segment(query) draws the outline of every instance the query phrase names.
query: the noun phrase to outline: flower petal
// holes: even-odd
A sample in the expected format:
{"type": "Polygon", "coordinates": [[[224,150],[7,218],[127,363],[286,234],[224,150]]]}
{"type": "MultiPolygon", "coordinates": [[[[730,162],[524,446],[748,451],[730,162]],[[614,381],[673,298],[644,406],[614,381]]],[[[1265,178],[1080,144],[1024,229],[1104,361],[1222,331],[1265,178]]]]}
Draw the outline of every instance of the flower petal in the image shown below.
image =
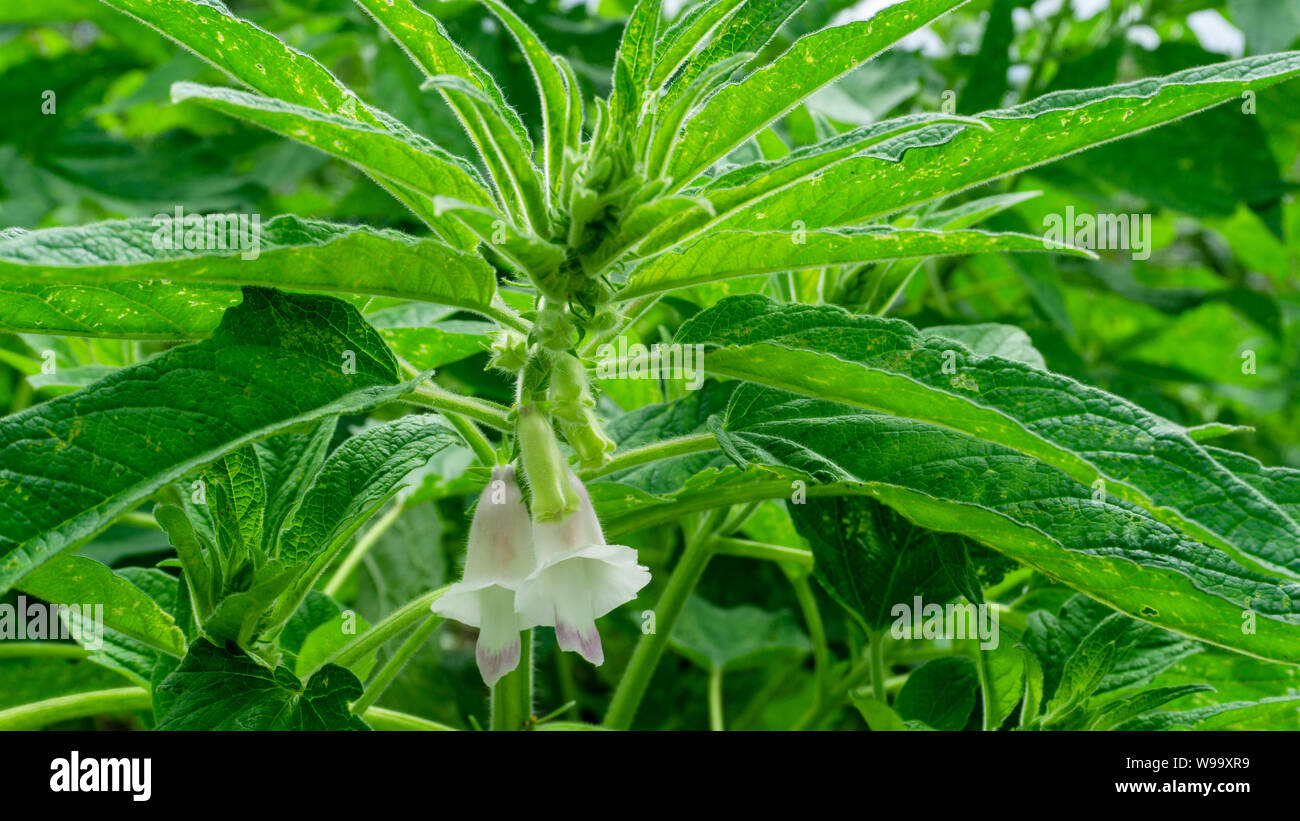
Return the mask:
{"type": "Polygon", "coordinates": [[[482,618],[476,648],[476,661],[484,682],[491,687],[503,676],[516,668],[520,659],[521,648],[519,623],[514,608],[514,595],[511,590],[495,586],[483,590],[480,596],[482,618]]]}

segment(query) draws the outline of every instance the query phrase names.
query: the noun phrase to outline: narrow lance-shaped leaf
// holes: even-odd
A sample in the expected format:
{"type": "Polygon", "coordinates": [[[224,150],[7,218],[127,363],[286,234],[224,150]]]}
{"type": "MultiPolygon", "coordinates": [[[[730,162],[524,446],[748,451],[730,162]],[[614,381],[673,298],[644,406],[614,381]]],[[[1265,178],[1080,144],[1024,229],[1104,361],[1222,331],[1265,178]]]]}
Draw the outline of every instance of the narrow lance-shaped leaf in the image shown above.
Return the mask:
{"type": "Polygon", "coordinates": [[[45,562],[87,540],[148,496],[198,467],[259,438],[313,419],[370,408],[410,392],[415,383],[399,384],[396,363],[379,336],[350,305],[328,297],[292,295],[250,287],[242,304],[230,310],[211,339],[171,350],[138,365],[125,368],[89,388],[57,398],[0,420],[0,591],[4,591],[45,562]]]}
{"type": "Polygon", "coordinates": [[[543,184],[532,162],[533,147],[526,128],[516,112],[506,101],[494,78],[462,48],[449,38],[442,23],[409,0],[356,0],[358,4],[396,40],[426,76],[450,75],[462,78],[487,96],[486,105],[471,96],[447,89],[441,92],[470,135],[492,174],[504,202],[513,197],[518,209],[515,216],[541,230],[549,225],[543,184]]]}
{"type": "Polygon", "coordinates": [[[699,74],[716,63],[740,53],[756,53],[773,38],[788,19],[804,4],[805,0],[746,0],[712,32],[704,45],[688,57],[665,91],[661,105],[672,105],[699,74]]]}
{"type": "Polygon", "coordinates": [[[387,181],[393,189],[411,191],[421,195],[407,203],[428,225],[447,231],[453,230],[439,221],[430,201],[433,196],[449,196],[483,207],[494,207],[489,194],[482,186],[477,174],[468,164],[423,137],[400,126],[381,128],[357,122],[349,118],[234,89],[212,87],[189,83],[176,83],[170,89],[173,102],[193,100],[204,106],[255,124],[318,149],[348,162],[372,176],[387,181]]]}
{"type": "Polygon", "coordinates": [[[663,17],[662,0],[637,0],[623,32],[615,59],[610,100],[610,111],[616,122],[628,128],[634,127],[639,117],[654,67],[659,30],[663,17]]]}
{"type": "Polygon", "coordinates": [[[777,305],[762,296],[729,297],[681,327],[677,342],[710,344],[704,359],[706,371],[944,426],[1011,449],[1062,470],[1077,481],[1096,488],[1103,497],[1122,497],[1193,538],[1214,545],[1249,566],[1300,578],[1300,530],[1277,506],[1216,462],[1178,426],[1119,397],[1019,362],[971,354],[957,341],[923,337],[905,322],[853,315],[832,306],[777,305]]]}
{"type": "Polygon", "coordinates": [[[714,432],[726,452],[738,463],[797,469],[810,481],[809,496],[824,485],[874,497],[920,527],[960,534],[996,550],[1137,619],[1251,655],[1295,664],[1300,660],[1300,584],[1279,581],[1242,567],[1221,551],[1186,538],[1142,509],[1115,497],[1095,498],[1092,489],[1043,462],[945,425],[867,412],[846,405],[744,384],[733,395],[728,411],[712,420],[714,432]],[[1243,611],[1254,612],[1255,633],[1242,635],[1243,611]]]}
{"type": "Polygon", "coordinates": [[[902,38],[962,4],[966,0],[913,0],[883,9],[871,19],[817,31],[802,38],[776,60],[737,83],[725,86],[712,96],[689,121],[673,151],[667,174],[681,187],[795,106],[804,98],[882,52],[902,38]]]}
{"type": "MultiPolygon", "coordinates": [[[[623,300],[707,282],[757,274],[816,268],[828,265],[855,264],[907,258],[997,252],[1043,252],[1047,250],[1041,237],[1010,233],[992,233],[974,230],[944,232],[914,229],[868,228],[801,232],[727,231],[713,233],[678,251],[660,255],[638,267],[618,295],[623,300]]],[[[1086,257],[1092,254],[1082,249],[1058,248],[1064,252],[1086,257]]]]}
{"type": "Polygon", "coordinates": [[[923,141],[911,136],[877,146],[870,154],[851,157],[774,188],[756,185],[748,192],[733,192],[732,197],[743,202],[717,223],[732,228],[782,226],[800,218],[810,228],[865,222],[1105,143],[1144,131],[1237,98],[1246,90],[1260,89],[1300,75],[1300,53],[1290,52],[1214,64],[1162,77],[1098,89],[1054,93],[1010,109],[985,113],[980,118],[990,127],[987,131],[939,125],[922,132],[923,141]]]}
{"type": "Polygon", "coordinates": [[[250,220],[240,223],[234,215],[188,215],[182,221],[137,219],[8,234],[0,243],[0,289],[8,282],[95,285],[119,282],[164,280],[184,286],[251,285],[382,295],[440,303],[492,316],[496,291],[495,271],[479,257],[456,249],[434,239],[419,239],[395,231],[340,225],[282,215],[254,228],[250,220]]]}
{"type": "Polygon", "coordinates": [[[936,113],[924,113],[905,116],[858,128],[816,145],[800,149],[778,158],[748,164],[720,176],[694,193],[710,202],[711,207],[705,212],[668,219],[635,246],[638,253],[647,256],[688,241],[760,195],[800,181],[820,169],[868,150],[875,146],[909,138],[919,140],[939,124],[983,126],[981,122],[972,118],[936,113]]]}
{"type": "Polygon", "coordinates": [[[555,191],[558,185],[566,139],[568,100],[567,86],[560,70],[553,61],[551,55],[534,32],[513,11],[497,0],[482,0],[502,22],[518,44],[537,85],[540,100],[543,125],[543,168],[547,191],[555,191]]]}
{"type": "Polygon", "coordinates": [[[661,41],[656,45],[654,70],[650,78],[650,89],[659,89],[672,77],[693,52],[705,42],[716,27],[746,0],[708,0],[691,6],[681,13],[662,35],[661,41]]]}
{"type": "MultiPolygon", "coordinates": [[[[405,132],[405,128],[389,115],[364,103],[324,66],[309,55],[287,45],[274,35],[241,18],[236,17],[218,0],[104,0],[111,6],[133,17],[179,43],[245,85],[268,97],[306,108],[337,115],[380,131],[405,132]]],[[[380,180],[380,184],[422,218],[420,203],[401,190],[380,180]]]]}

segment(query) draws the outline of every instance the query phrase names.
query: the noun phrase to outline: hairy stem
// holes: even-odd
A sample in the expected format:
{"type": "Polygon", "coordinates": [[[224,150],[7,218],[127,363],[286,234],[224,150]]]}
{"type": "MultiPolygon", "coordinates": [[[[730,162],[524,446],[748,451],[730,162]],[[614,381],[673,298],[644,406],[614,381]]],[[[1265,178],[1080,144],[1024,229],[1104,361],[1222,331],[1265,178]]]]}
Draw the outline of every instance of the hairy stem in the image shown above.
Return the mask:
{"type": "Polygon", "coordinates": [[[424,644],[432,633],[444,621],[439,617],[431,614],[404,642],[366,686],[362,695],[352,706],[352,711],[356,716],[365,713],[406,665],[410,659],[424,644]]]}
{"type": "Polygon", "coordinates": [[[106,714],[117,714],[148,710],[153,706],[150,692],[142,687],[125,687],[72,694],[21,705],[0,711],[0,731],[9,730],[38,729],[57,722],[106,714]]]}
{"type": "Polygon", "coordinates": [[[532,689],[532,657],[533,631],[529,629],[521,632],[520,656],[517,668],[504,676],[492,687],[490,729],[497,731],[524,730],[531,718],[533,702],[532,689]]]}
{"type": "Polygon", "coordinates": [[[717,449],[716,438],[710,433],[683,436],[629,449],[615,455],[611,460],[600,467],[580,472],[580,477],[584,482],[622,470],[666,458],[717,449]]]}
{"type": "Polygon", "coordinates": [[[341,589],[364,557],[379,539],[397,520],[404,510],[403,505],[396,502],[358,538],[353,548],[339,565],[335,572],[323,588],[323,592],[332,597],[336,597],[341,589]]]}
{"type": "Polygon", "coordinates": [[[723,680],[723,668],[716,668],[710,672],[709,678],[708,693],[709,716],[710,730],[715,731],[721,731],[725,729],[722,686],[723,680]]]}
{"type": "Polygon", "coordinates": [[[509,410],[497,403],[456,394],[435,385],[424,385],[404,397],[404,401],[435,409],[461,415],[500,431],[508,431],[511,427],[507,421],[509,410]]]}
{"type": "Polygon", "coordinates": [[[655,631],[640,638],[627,667],[615,690],[603,723],[611,729],[629,729],[656,667],[667,645],[667,640],[688,598],[700,579],[713,553],[711,533],[705,532],[707,526],[703,526],[687,539],[685,550],[674,569],[655,609],[655,631]]]}

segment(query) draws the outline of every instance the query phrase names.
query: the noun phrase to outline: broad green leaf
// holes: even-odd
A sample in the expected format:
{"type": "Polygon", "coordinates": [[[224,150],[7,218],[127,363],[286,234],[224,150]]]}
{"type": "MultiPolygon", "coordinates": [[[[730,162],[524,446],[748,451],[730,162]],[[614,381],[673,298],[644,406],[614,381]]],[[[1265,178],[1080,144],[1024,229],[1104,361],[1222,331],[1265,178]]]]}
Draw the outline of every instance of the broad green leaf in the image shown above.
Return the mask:
{"type": "Polygon", "coordinates": [[[975,665],[969,658],[958,656],[930,660],[912,672],[895,700],[894,708],[904,720],[920,721],[937,730],[957,731],[965,728],[974,709],[978,684],[978,676],[975,665]]]}
{"type": "MultiPolygon", "coordinates": [[[[196,288],[180,290],[144,281],[119,281],[94,284],[70,284],[34,279],[21,281],[5,276],[0,282],[0,331],[20,333],[29,332],[65,335],[143,339],[182,340],[204,338],[216,328],[225,309],[240,302],[239,290],[230,288],[196,288]]],[[[13,229],[0,232],[0,246],[19,233],[13,229]]]]}
{"type": "Polygon", "coordinates": [[[1286,513],[1293,522],[1300,523],[1300,470],[1283,467],[1268,467],[1248,456],[1212,446],[1206,446],[1205,450],[1219,463],[1252,486],[1286,513]]]}
{"type": "Polygon", "coordinates": [[[1293,52],[1226,62],[1126,84],[1090,90],[1053,93],[1013,108],[982,114],[988,131],[939,125],[879,145],[871,152],[849,157],[737,205],[717,221],[718,227],[760,229],[785,226],[798,218],[810,229],[864,222],[902,210],[1120,138],[1135,134],[1239,97],[1245,90],[1260,89],[1300,75],[1300,53],[1293,52]]]}
{"type": "Polygon", "coordinates": [[[970,354],[958,343],[923,337],[905,322],[853,315],[832,306],[777,305],[762,296],[728,298],[681,327],[677,342],[708,345],[703,361],[709,374],[738,378],[932,424],[972,436],[981,443],[1004,447],[1057,469],[1101,495],[1140,506],[1161,522],[1228,553],[1239,563],[1300,577],[1300,529],[1271,501],[1218,464],[1179,427],[1116,396],[1018,362],[970,354]]]}
{"type": "Polygon", "coordinates": [[[746,385],[733,394],[729,409],[711,422],[720,445],[740,465],[756,464],[801,471],[809,481],[808,495],[859,493],[874,497],[919,526],[967,536],[1135,618],[1247,654],[1292,663],[1300,662],[1300,588],[1241,567],[1219,550],[1187,539],[1137,506],[1113,497],[1101,502],[1088,487],[1040,461],[941,424],[865,412],[849,406],[746,385]],[[1254,634],[1242,633],[1242,613],[1249,607],[1254,613],[1254,634]]]}
{"type": "Polygon", "coordinates": [[[361,518],[390,497],[411,472],[427,463],[432,456],[457,439],[455,435],[438,417],[431,415],[409,415],[395,421],[370,427],[348,439],[329,456],[314,483],[306,493],[281,541],[279,557],[293,566],[316,560],[350,536],[361,523],[361,518]]]}
{"type": "MultiPolygon", "coordinates": [[[[309,433],[287,433],[254,443],[266,489],[262,551],[263,555],[277,555],[280,533],[300,503],[304,494],[323,463],[337,426],[337,420],[331,418],[321,422],[309,433]]],[[[429,370],[432,366],[421,366],[420,370],[429,370]]],[[[368,318],[374,326],[374,316],[368,318]]]]}
{"type": "MultiPolygon", "coordinates": [[[[995,234],[974,230],[947,232],[912,229],[867,228],[817,231],[715,231],[692,244],[639,265],[618,294],[620,299],[630,299],[712,281],[757,274],[810,269],[828,265],[855,264],[907,258],[997,252],[1048,252],[1042,238],[1023,234],[995,234]]],[[[1051,249],[1084,257],[1091,253],[1081,249],[1061,248],[1051,249]]]]}
{"type": "Polygon", "coordinates": [[[906,731],[910,729],[901,717],[889,706],[872,698],[853,696],[852,701],[854,705],[861,713],[869,728],[873,731],[906,731]]]}
{"type": "Polygon", "coordinates": [[[47,563],[25,577],[18,586],[23,592],[53,604],[103,606],[103,621],[105,626],[152,649],[178,656],[184,653],[185,644],[184,637],[171,614],[144,590],[123,575],[116,573],[101,562],[75,555],[65,556],[47,563]]]}
{"type": "Polygon", "coordinates": [[[288,618],[316,581],[364,522],[403,487],[403,482],[415,470],[424,466],[438,452],[457,440],[456,435],[433,415],[410,415],[394,421],[370,427],[347,440],[330,455],[314,483],[305,495],[280,543],[279,559],[299,571],[291,591],[279,608],[275,621],[278,625],[288,618]]]}
{"type": "Polygon", "coordinates": [[[0,490],[0,590],[7,590],[34,569],[85,541],[159,489],[224,454],[283,429],[331,415],[370,408],[410,392],[415,383],[399,383],[395,361],[375,331],[347,304],[327,297],[291,295],[250,287],[242,304],[229,310],[211,339],[165,352],[142,364],[123,369],[96,385],[52,400],[0,420],[0,490]],[[345,352],[351,352],[355,368],[342,368],[345,352]]]}
{"type": "Polygon", "coordinates": [[[266,490],[258,457],[252,445],[234,451],[204,467],[200,474],[206,486],[206,502],[217,531],[218,545],[226,567],[234,568],[247,562],[259,562],[266,557],[261,551],[263,543],[263,520],[266,502],[266,490]]]}
{"type": "Polygon", "coordinates": [[[1049,724],[1064,717],[1073,710],[1083,705],[1094,693],[1115,664],[1119,654],[1128,649],[1133,622],[1121,613],[1112,613],[1083,638],[1065,661],[1060,680],[1045,709],[1044,721],[1049,724]]]}
{"type": "Polygon", "coordinates": [[[485,351],[496,326],[485,322],[448,318],[456,313],[451,309],[426,303],[413,302],[384,309],[368,314],[366,318],[381,334],[399,358],[421,371],[439,368],[485,351]]]}
{"type": "Polygon", "coordinates": [[[432,239],[419,239],[394,231],[339,225],[287,216],[274,217],[256,233],[256,245],[248,250],[235,250],[227,244],[209,248],[218,235],[223,242],[242,229],[217,216],[224,228],[186,227],[182,245],[198,244],[198,250],[176,247],[171,226],[142,219],[7,234],[0,242],[0,289],[9,283],[47,284],[51,287],[79,286],[84,300],[94,298],[89,287],[165,280],[183,287],[172,292],[185,297],[189,286],[199,286],[201,297],[209,286],[260,285],[316,291],[360,292],[433,302],[490,314],[496,290],[495,273],[481,258],[432,239]]]}
{"type": "Polygon", "coordinates": [[[735,84],[724,87],[714,94],[688,122],[672,155],[667,173],[680,187],[794,107],[807,96],[860,65],[906,36],[956,7],[966,0],[914,0],[884,9],[869,20],[823,29],[803,37],[773,62],[735,84]]]}
{"type": "Polygon", "coordinates": [[[772,613],[750,605],[726,608],[716,606],[697,595],[688,599],[675,625],[669,641],[676,650],[697,665],[708,671],[732,670],[759,665],[774,656],[809,653],[812,645],[788,612],[772,613]]]}
{"type": "MultiPolygon", "coordinates": [[[[337,651],[370,628],[370,624],[356,613],[350,612],[346,614],[340,613],[318,625],[307,635],[297,653],[295,672],[300,677],[307,676],[320,667],[337,651]]],[[[372,653],[348,666],[363,682],[375,664],[376,657],[372,653]]]]}
{"type": "Polygon", "coordinates": [[[202,639],[193,644],[179,667],[158,686],[154,699],[158,730],[349,730],[368,729],[364,722],[350,713],[349,704],[362,695],[362,687],[356,676],[344,668],[331,664],[318,671],[304,684],[291,670],[283,666],[271,671],[244,655],[228,652],[202,639]]]}
{"type": "Polygon", "coordinates": [[[906,605],[911,613],[914,597],[920,596],[925,602],[941,604],[955,598],[959,592],[940,562],[940,551],[950,542],[960,546],[962,538],[913,527],[897,513],[866,497],[812,498],[788,507],[799,533],[811,543],[816,577],[829,594],[861,622],[868,631],[882,631],[901,621],[910,627],[911,621],[902,619],[893,612],[896,605],[906,605]]]}

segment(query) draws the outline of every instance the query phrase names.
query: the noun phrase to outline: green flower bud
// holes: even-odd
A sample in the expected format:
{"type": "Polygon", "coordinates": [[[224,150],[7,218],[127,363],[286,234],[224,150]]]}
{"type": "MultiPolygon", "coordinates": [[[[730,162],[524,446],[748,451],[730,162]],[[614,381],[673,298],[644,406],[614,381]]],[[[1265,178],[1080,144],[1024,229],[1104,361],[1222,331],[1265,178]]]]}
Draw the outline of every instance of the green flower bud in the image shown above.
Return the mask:
{"type": "Polygon", "coordinates": [[[532,405],[523,405],[517,411],[516,434],[531,495],[532,514],[535,521],[560,521],[578,510],[580,500],[568,481],[567,465],[549,420],[532,405]]]}
{"type": "Polygon", "coordinates": [[[528,342],[520,333],[507,329],[503,329],[495,334],[490,348],[492,353],[488,366],[512,372],[516,372],[523,368],[527,361],[528,342]]]}
{"type": "Polygon", "coordinates": [[[560,427],[565,439],[579,456],[580,466],[584,468],[598,468],[608,461],[617,444],[605,434],[593,411],[589,408],[582,408],[580,414],[582,421],[576,422],[561,420],[560,427]]]}

